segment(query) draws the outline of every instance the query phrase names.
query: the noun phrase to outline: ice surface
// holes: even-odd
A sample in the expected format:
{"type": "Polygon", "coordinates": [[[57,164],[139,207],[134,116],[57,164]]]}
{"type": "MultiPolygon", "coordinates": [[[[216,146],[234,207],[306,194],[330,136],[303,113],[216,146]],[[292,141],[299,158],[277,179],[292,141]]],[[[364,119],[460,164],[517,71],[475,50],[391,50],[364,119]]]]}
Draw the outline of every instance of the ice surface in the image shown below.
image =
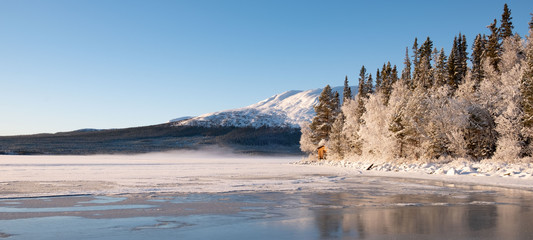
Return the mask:
{"type": "MultiPolygon", "coordinates": [[[[360,177],[370,176],[402,178],[412,178],[525,188],[533,189],[532,164],[499,164],[483,162],[475,163],[458,161],[442,164],[396,163],[375,163],[372,170],[366,171],[370,162],[305,162],[299,157],[255,157],[228,154],[222,151],[206,151],[194,152],[182,151],[176,152],[135,155],[56,156],[0,156],[0,191],[3,198],[87,194],[147,193],[154,192],[199,193],[214,193],[240,191],[325,191],[349,188],[355,182],[367,181],[360,177]]],[[[396,191],[411,191],[412,187],[407,187],[396,191]]]]}

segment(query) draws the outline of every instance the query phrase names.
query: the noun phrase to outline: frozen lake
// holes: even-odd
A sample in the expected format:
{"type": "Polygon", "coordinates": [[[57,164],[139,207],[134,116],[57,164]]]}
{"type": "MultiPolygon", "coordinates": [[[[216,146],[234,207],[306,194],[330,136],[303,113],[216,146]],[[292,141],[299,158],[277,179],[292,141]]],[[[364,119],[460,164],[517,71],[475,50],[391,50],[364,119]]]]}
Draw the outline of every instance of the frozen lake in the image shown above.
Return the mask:
{"type": "MultiPolygon", "coordinates": [[[[179,153],[122,156],[0,156],[0,239],[352,239],[530,239],[533,234],[533,193],[529,187],[511,188],[474,184],[473,181],[488,183],[502,181],[487,177],[472,178],[464,176],[419,177],[392,173],[379,175],[338,167],[297,165],[289,163],[300,159],[273,157],[269,158],[245,157],[217,153],[217,156],[183,152],[179,153]]],[[[525,186],[528,180],[520,179],[525,186]]]]}
{"type": "Polygon", "coordinates": [[[313,192],[253,192],[192,194],[124,194],[116,196],[76,196],[6,199],[0,201],[0,236],[10,239],[530,239],[533,234],[531,223],[533,219],[532,192],[464,185],[448,185],[436,182],[404,180],[404,184],[417,188],[412,194],[396,194],[390,191],[379,178],[362,180],[360,189],[355,188],[345,191],[313,192]]]}

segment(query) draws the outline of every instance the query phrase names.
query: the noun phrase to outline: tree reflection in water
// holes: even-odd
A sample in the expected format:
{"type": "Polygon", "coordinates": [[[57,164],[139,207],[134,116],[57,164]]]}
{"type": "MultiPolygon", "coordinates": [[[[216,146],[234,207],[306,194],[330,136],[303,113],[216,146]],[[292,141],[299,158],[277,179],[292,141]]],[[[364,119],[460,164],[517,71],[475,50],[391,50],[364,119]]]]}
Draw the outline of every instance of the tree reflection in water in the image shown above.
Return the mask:
{"type": "Polygon", "coordinates": [[[529,226],[533,220],[532,196],[531,192],[510,190],[515,193],[504,193],[491,191],[473,192],[466,195],[443,195],[433,194],[425,195],[415,194],[411,195],[373,196],[372,199],[347,193],[334,193],[322,194],[311,199],[312,205],[311,209],[321,239],[429,239],[530,239],[533,234],[533,229],[529,226]]]}

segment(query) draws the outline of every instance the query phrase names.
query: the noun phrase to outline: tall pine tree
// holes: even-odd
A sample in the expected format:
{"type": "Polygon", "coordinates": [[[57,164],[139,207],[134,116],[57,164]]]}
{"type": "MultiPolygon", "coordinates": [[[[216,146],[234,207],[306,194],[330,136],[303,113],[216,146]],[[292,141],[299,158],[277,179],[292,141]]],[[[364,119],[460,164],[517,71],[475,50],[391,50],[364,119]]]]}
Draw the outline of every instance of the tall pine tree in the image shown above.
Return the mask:
{"type": "Polygon", "coordinates": [[[376,72],[376,79],[375,88],[375,92],[380,92],[381,90],[382,79],[381,77],[379,67],[376,72]]]}
{"type": "Polygon", "coordinates": [[[501,61],[500,56],[501,45],[500,44],[500,39],[499,28],[496,27],[497,22],[494,18],[494,22],[487,27],[491,30],[491,35],[489,35],[485,48],[485,56],[489,62],[490,66],[497,72],[499,72],[499,62],[501,61]]]}
{"type": "Polygon", "coordinates": [[[442,48],[441,50],[437,52],[435,60],[434,84],[436,87],[440,87],[446,84],[447,82],[448,69],[447,66],[447,57],[442,48]]]}
{"type": "Polygon", "coordinates": [[[504,4],[504,7],[502,15],[500,30],[500,38],[503,39],[507,38],[513,35],[512,31],[514,27],[511,21],[512,17],[511,16],[511,10],[509,9],[507,4],[504,4]]]}
{"type": "Polygon", "coordinates": [[[352,99],[352,94],[351,89],[348,82],[348,78],[349,77],[345,76],[344,86],[343,93],[343,104],[347,102],[348,102],[348,100],[352,99]]]}
{"type": "Polygon", "coordinates": [[[408,49],[406,46],[406,49],[404,61],[404,68],[402,71],[401,79],[407,84],[409,85],[411,80],[411,63],[410,58],[408,53],[408,49]]]}
{"type": "Polygon", "coordinates": [[[331,87],[328,84],[323,90],[319,98],[318,104],[314,107],[316,114],[311,123],[309,127],[312,133],[310,137],[313,144],[318,145],[322,140],[329,141],[329,136],[333,122],[334,122],[336,117],[336,113],[338,113],[338,101],[334,100],[335,96],[332,91],[331,87]]]}
{"type": "Polygon", "coordinates": [[[472,78],[475,82],[475,86],[473,87],[477,88],[479,85],[484,76],[483,72],[482,63],[483,54],[485,50],[485,41],[484,36],[483,38],[481,34],[478,34],[474,40],[474,44],[472,48],[471,60],[472,64],[472,78]]]}

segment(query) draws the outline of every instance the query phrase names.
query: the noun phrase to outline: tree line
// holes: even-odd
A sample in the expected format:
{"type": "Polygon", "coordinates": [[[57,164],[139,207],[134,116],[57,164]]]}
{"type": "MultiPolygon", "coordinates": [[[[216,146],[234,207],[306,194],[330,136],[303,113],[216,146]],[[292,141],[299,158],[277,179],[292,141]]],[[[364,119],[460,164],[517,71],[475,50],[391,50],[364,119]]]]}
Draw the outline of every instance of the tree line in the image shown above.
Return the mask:
{"type": "Polygon", "coordinates": [[[302,136],[300,140],[301,150],[313,154],[318,146],[325,145],[328,150],[328,159],[363,158],[372,158],[384,160],[404,159],[431,160],[454,158],[465,158],[473,160],[492,159],[508,161],[516,161],[533,157],[533,16],[529,24],[529,34],[525,38],[513,32],[511,11],[506,3],[499,24],[496,18],[488,27],[490,34],[478,34],[473,41],[470,55],[465,35],[460,33],[454,38],[451,50],[448,54],[442,49],[435,48],[429,36],[420,45],[416,37],[410,52],[407,47],[402,72],[388,62],[372,76],[363,65],[360,70],[358,93],[353,96],[346,76],[342,98],[339,93],[333,91],[329,85],[324,88],[315,107],[316,114],[311,123],[301,125],[302,136]]]}

